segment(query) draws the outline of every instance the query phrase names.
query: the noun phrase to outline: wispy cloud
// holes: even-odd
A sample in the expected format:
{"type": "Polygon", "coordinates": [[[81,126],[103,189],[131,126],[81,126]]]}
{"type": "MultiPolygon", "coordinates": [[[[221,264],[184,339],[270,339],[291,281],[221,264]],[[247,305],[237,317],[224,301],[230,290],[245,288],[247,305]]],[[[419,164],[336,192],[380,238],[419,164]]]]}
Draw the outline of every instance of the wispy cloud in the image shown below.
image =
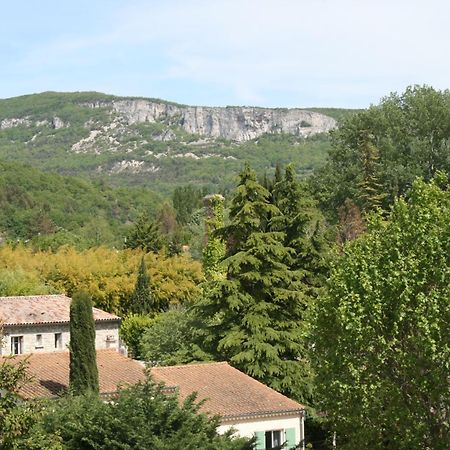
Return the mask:
{"type": "Polygon", "coordinates": [[[415,0],[380,1],[360,0],[214,0],[169,0],[163,1],[112,2],[113,7],[105,9],[107,20],[98,17],[98,25],[52,36],[42,42],[30,43],[27,52],[15,63],[17,68],[42,71],[44,67],[57,72],[69,67],[75,74],[92,69],[92,79],[98,81],[107,74],[110,81],[113,67],[118,73],[113,84],[119,93],[130,93],[130,80],[141,79],[140,86],[147,76],[148,91],[139,94],[161,96],[151,88],[164,92],[172,91],[184,97],[172,99],[185,102],[232,103],[255,103],[282,106],[281,101],[289,106],[318,104],[364,106],[392,90],[401,90],[410,83],[427,83],[446,89],[450,75],[450,61],[447,57],[450,33],[447,21],[450,14],[450,6],[447,1],[433,0],[426,2],[415,0]],[[198,101],[189,94],[203,85],[208,92],[198,101]],[[130,72],[127,86],[127,64],[130,72]]]}

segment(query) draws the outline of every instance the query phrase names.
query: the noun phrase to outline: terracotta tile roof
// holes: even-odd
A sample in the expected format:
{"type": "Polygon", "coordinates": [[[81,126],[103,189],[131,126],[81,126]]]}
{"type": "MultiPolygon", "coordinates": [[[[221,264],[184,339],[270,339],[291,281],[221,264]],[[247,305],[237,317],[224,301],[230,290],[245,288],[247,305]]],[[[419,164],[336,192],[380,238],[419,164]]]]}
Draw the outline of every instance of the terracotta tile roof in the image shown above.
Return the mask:
{"type": "Polygon", "coordinates": [[[222,416],[223,421],[249,417],[259,417],[279,415],[295,414],[304,409],[304,406],[286,397],[231,366],[225,362],[219,363],[209,363],[162,367],[155,367],[151,369],[151,374],[154,381],[163,383],[169,387],[178,387],[180,398],[184,399],[193,392],[198,392],[198,400],[207,399],[201,407],[201,411],[222,416]]]}
{"type": "MultiPolygon", "coordinates": [[[[69,323],[69,312],[71,299],[64,295],[39,295],[34,296],[0,297],[0,321],[5,325],[24,325],[50,323],[69,323]]],[[[105,321],[120,320],[119,317],[93,307],[94,321],[105,321]]]]}
{"type": "MultiPolygon", "coordinates": [[[[67,389],[69,380],[69,352],[55,352],[53,353],[44,353],[28,355],[22,355],[11,358],[0,358],[0,364],[6,359],[13,363],[26,359],[28,360],[28,374],[32,377],[32,381],[24,386],[19,393],[23,398],[28,399],[38,397],[54,397],[67,389]]],[[[119,385],[135,384],[140,381],[145,379],[144,367],[142,364],[123,355],[114,350],[97,350],[97,364],[99,372],[99,385],[101,394],[110,394],[116,392],[119,385]]]]}

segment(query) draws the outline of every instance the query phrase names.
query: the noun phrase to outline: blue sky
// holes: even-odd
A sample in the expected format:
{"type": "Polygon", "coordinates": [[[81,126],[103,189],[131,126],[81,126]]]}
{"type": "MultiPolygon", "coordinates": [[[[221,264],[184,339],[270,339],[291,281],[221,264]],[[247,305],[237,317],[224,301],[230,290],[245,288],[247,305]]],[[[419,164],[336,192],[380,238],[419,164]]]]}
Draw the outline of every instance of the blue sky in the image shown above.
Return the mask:
{"type": "Polygon", "coordinates": [[[440,89],[450,88],[450,4],[448,0],[186,0],[89,0],[66,1],[58,0],[16,0],[12,2],[2,1],[0,35],[0,98],[45,91],[77,91],[92,90],[119,95],[133,95],[161,98],[186,104],[209,105],[253,105],[279,107],[334,106],[339,107],[366,107],[393,91],[401,92],[410,84],[428,84],[440,89]]]}

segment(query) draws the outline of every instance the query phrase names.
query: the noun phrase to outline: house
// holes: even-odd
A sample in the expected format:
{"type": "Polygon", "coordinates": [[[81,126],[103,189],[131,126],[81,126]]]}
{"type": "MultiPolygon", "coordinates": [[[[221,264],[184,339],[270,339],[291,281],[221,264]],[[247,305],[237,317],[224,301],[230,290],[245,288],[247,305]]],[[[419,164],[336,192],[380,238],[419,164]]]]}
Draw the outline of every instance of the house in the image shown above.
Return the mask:
{"type": "Polygon", "coordinates": [[[304,450],[304,430],[305,410],[304,406],[286,397],[231,366],[227,362],[160,367],[151,368],[151,375],[154,381],[164,383],[167,388],[177,388],[181,401],[195,391],[198,395],[198,400],[205,400],[201,407],[200,412],[221,416],[219,432],[224,432],[233,428],[239,436],[250,437],[256,436],[256,450],[263,450],[278,447],[284,443],[286,449],[300,448],[304,450]]]}
{"type": "MultiPolygon", "coordinates": [[[[198,395],[198,400],[203,400],[200,411],[221,417],[218,431],[223,433],[232,428],[239,435],[245,437],[256,437],[256,450],[278,448],[283,444],[285,449],[304,448],[304,427],[305,411],[304,406],[286,397],[227,364],[222,362],[151,368],[151,376],[155,382],[164,383],[168,393],[176,391],[182,401],[195,391],[198,395]]],[[[40,397],[53,398],[67,390],[69,383],[69,368],[70,356],[67,346],[70,340],[69,327],[69,313],[71,299],[63,295],[0,297],[0,321],[3,326],[3,343],[0,347],[0,365],[10,354],[15,356],[7,362],[17,363],[26,359],[30,382],[20,388],[19,394],[25,399],[40,397]]],[[[119,385],[132,385],[145,379],[144,365],[121,354],[118,333],[121,318],[93,307],[96,332],[96,347],[100,394],[106,396],[116,393],[119,385]]]]}
{"type": "MultiPolygon", "coordinates": [[[[0,344],[0,355],[42,353],[66,351],[70,340],[69,327],[69,313],[71,299],[64,295],[40,295],[34,296],[0,297],[0,323],[3,327],[3,340],[0,344]]],[[[96,349],[112,349],[119,350],[119,328],[121,319],[117,316],[93,307],[93,313],[96,331],[96,349]]]]}
{"type": "MultiPolygon", "coordinates": [[[[2,327],[3,341],[0,347],[0,365],[4,356],[15,355],[7,362],[18,363],[26,358],[27,364],[27,371],[31,377],[30,382],[20,388],[19,395],[25,399],[40,397],[53,398],[67,390],[69,383],[69,363],[70,357],[68,349],[70,338],[69,324],[71,299],[64,295],[40,295],[34,296],[0,297],[0,323],[2,327]]],[[[99,375],[99,389],[101,395],[109,395],[117,392],[118,385],[131,385],[145,379],[144,365],[121,354],[119,335],[120,317],[103,311],[97,308],[93,308],[96,336],[95,342],[99,375]]]]}

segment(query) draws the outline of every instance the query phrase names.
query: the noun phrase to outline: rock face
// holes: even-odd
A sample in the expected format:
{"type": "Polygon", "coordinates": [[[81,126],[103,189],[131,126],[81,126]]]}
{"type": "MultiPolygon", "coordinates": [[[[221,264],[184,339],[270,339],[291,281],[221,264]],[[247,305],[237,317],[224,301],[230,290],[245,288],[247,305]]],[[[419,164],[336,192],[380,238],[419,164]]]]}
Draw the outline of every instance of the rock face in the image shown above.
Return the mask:
{"type": "MultiPolygon", "coordinates": [[[[140,99],[111,101],[112,109],[129,124],[148,122],[168,121],[172,124],[180,127],[188,133],[214,138],[219,138],[239,142],[254,139],[266,133],[286,133],[298,136],[306,136],[328,131],[336,126],[336,121],[332,118],[319,113],[298,109],[270,109],[251,107],[215,107],[183,106],[140,99]]],[[[88,105],[94,107],[106,107],[105,102],[88,105]]]]}

